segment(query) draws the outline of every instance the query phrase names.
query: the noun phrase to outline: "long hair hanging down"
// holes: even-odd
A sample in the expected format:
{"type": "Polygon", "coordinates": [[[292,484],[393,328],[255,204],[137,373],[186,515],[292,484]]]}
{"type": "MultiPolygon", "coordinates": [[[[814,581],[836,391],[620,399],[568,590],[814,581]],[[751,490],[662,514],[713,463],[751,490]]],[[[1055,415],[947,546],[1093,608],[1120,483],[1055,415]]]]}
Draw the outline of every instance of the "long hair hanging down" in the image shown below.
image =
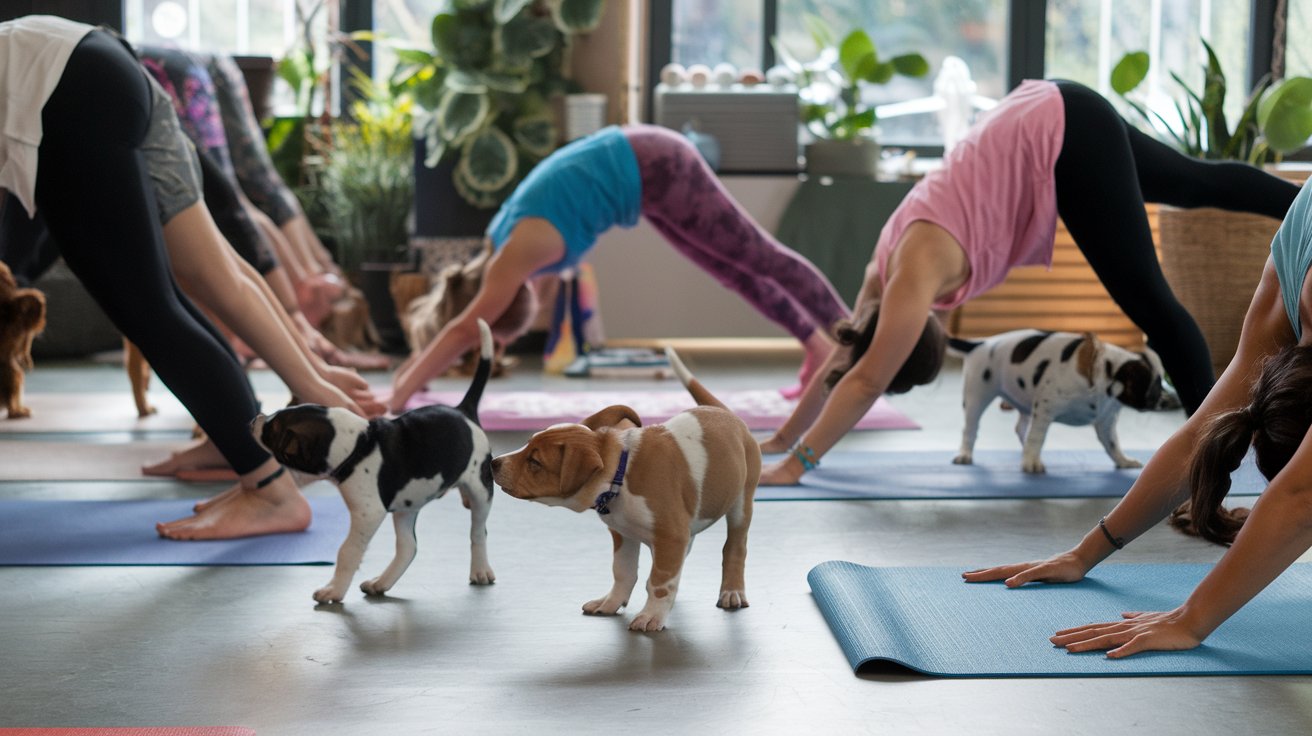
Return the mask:
{"type": "Polygon", "coordinates": [[[1191,499],[1173,511],[1170,522],[1176,529],[1221,545],[1231,545],[1250,512],[1248,508],[1223,509],[1222,502],[1231,487],[1231,475],[1240,465],[1250,446],[1254,449],[1258,469],[1269,482],[1286,466],[1312,426],[1312,347],[1291,346],[1268,358],[1250,392],[1250,402],[1246,407],[1215,416],[1205,428],[1190,463],[1191,499]]]}

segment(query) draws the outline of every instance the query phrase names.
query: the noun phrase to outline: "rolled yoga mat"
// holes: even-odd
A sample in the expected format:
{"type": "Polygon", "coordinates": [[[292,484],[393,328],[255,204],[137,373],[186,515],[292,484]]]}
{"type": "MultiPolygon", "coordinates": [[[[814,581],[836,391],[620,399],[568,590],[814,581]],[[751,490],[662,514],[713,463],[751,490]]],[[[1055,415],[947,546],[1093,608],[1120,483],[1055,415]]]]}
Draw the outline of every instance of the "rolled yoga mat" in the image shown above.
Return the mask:
{"type": "MultiPolygon", "coordinates": [[[[976,451],[973,465],[953,465],[954,451],[833,451],[823,457],[819,468],[804,474],[798,486],[758,486],[756,500],[916,500],[1121,497],[1138,477],[1139,469],[1118,470],[1103,450],[1048,450],[1041,455],[1048,472],[1041,474],[1024,473],[1020,468],[1021,451],[976,451]]],[[[1267,483],[1249,457],[1232,477],[1231,495],[1259,495],[1267,483]]],[[[1152,451],[1126,451],[1129,456],[1146,462],[1152,451]]],[[[766,463],[784,456],[768,455],[766,463]]]]}
{"type": "MultiPolygon", "coordinates": [[[[479,409],[480,422],[486,431],[538,431],[553,424],[577,422],[612,404],[624,404],[634,409],[645,424],[661,423],[696,404],[686,390],[589,391],[490,391],[484,394],[479,409]]],[[[797,405],[773,390],[742,390],[738,391],[716,391],[715,395],[754,431],[778,430],[797,405]]],[[[867,414],[856,424],[855,429],[919,429],[919,425],[881,397],[867,414]]],[[[463,392],[419,392],[407,403],[407,408],[439,403],[455,405],[462,399],[463,392]]]]}
{"type": "Polygon", "coordinates": [[[1106,564],[1096,567],[1085,580],[1072,584],[1033,584],[1010,590],[1000,583],[969,584],[961,580],[961,568],[878,568],[833,560],[814,567],[807,576],[813,595],[851,667],[857,672],[888,662],[925,674],[952,677],[1055,677],[1312,674],[1312,563],[1296,564],[1215,631],[1200,648],[1177,652],[1146,652],[1113,661],[1100,652],[1072,654],[1049,643],[1048,638],[1056,631],[1081,625],[1119,620],[1123,611],[1170,611],[1183,602],[1212,566],[1205,564],[1106,564]]]}
{"type": "Polygon", "coordinates": [[[190,516],[195,499],[89,501],[81,500],[0,500],[0,566],[77,566],[114,565],[201,566],[331,564],[349,528],[349,515],[340,496],[311,496],[313,520],[308,531],[213,541],[176,541],[158,537],[154,524],[190,516]]]}

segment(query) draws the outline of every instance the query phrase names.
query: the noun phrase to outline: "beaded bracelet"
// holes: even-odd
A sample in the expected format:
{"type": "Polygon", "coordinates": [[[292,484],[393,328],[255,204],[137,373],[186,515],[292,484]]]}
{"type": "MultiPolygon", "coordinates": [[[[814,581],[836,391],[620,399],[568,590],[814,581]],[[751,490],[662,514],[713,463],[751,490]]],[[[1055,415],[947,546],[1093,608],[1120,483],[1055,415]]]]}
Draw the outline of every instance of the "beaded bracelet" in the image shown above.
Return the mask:
{"type": "Polygon", "coordinates": [[[1113,536],[1106,526],[1105,521],[1106,516],[1099,520],[1099,527],[1109,543],[1113,545],[1118,550],[1124,549],[1126,542],[1123,538],[1113,536]]]}
{"type": "Polygon", "coordinates": [[[791,454],[800,462],[806,471],[814,470],[819,464],[819,459],[814,449],[804,444],[799,443],[791,450],[791,454]]]}

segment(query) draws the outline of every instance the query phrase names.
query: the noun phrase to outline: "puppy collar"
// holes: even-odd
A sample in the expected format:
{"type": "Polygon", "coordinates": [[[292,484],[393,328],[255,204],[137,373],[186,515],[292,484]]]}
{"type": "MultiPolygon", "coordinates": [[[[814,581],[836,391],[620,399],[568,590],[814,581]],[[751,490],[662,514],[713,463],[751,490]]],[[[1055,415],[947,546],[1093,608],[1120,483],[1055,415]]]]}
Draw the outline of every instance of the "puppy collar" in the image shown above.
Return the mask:
{"type": "Polygon", "coordinates": [[[350,454],[337,466],[328,473],[329,477],[336,482],[340,483],[351,475],[359,462],[377,446],[378,441],[374,423],[370,422],[367,428],[357,439],[357,444],[350,454]]]}
{"type": "Polygon", "coordinates": [[[610,515],[609,503],[619,494],[619,490],[623,483],[626,471],[629,452],[627,449],[623,449],[620,455],[618,467],[608,489],[597,497],[592,507],[600,515],[610,515]]]}

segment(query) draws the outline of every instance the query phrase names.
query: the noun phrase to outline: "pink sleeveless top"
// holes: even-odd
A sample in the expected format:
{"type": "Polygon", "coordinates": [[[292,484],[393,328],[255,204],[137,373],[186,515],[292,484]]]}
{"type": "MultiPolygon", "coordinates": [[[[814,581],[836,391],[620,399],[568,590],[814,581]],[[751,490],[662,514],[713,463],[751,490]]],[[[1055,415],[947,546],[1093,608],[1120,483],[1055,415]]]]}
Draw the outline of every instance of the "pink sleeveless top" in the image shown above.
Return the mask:
{"type": "Polygon", "coordinates": [[[963,246],[971,272],[963,286],[933,304],[935,309],[951,309],[1003,281],[1012,267],[1024,265],[1051,265],[1057,216],[1054,169],[1064,139],[1065,117],[1063,100],[1055,83],[1029,79],[1000,101],[999,105],[985,114],[945,159],[943,168],[930,173],[913,188],[883,228],[874,253],[881,278],[886,284],[888,259],[912,222],[923,220],[942,227],[963,246]]]}

